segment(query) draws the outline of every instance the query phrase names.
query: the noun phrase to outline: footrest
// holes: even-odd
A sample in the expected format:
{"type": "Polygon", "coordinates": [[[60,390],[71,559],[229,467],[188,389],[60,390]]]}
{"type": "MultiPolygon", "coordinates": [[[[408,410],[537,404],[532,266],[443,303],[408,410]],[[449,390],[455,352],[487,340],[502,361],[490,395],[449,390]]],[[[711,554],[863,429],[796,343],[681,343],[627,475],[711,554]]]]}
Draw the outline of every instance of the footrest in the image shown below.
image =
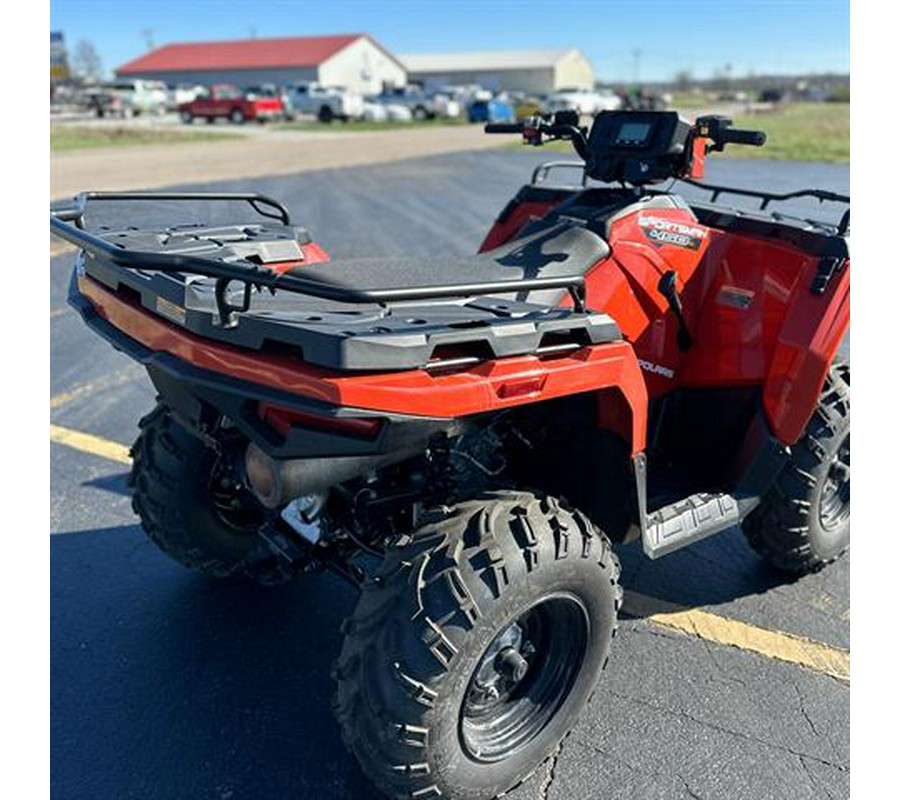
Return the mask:
{"type": "Polygon", "coordinates": [[[736,497],[725,493],[715,494],[699,493],[663,507],[649,514],[643,534],[643,547],[647,556],[654,559],[738,524],[741,518],[739,505],[736,497]]]}

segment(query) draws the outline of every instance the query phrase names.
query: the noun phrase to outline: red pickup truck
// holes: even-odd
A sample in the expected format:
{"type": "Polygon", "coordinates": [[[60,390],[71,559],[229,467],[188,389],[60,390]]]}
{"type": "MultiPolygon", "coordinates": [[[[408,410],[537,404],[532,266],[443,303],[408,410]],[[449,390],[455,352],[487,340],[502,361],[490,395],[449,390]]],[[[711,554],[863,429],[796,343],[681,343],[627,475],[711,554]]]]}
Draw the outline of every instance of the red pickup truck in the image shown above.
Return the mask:
{"type": "Polygon", "coordinates": [[[194,100],[177,106],[182,122],[191,123],[196,118],[204,118],[210,123],[219,118],[226,118],[233,123],[240,124],[250,120],[264,121],[270,119],[284,117],[284,108],[280,98],[256,95],[248,96],[233,85],[215,85],[200,93],[194,100]]]}

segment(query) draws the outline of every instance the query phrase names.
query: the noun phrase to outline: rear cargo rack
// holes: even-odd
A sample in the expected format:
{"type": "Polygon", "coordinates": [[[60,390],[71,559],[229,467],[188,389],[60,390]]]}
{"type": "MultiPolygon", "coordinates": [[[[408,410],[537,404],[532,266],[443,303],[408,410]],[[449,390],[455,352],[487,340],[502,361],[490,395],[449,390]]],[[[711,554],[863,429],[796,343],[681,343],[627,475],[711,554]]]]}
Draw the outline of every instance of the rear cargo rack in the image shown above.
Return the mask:
{"type": "Polygon", "coordinates": [[[226,192],[222,193],[204,192],[134,192],[86,191],[75,196],[73,205],[51,209],[51,215],[63,221],[74,222],[77,227],[83,228],[84,216],[88,202],[94,201],[247,201],[255,211],[264,217],[281,220],[285,225],[290,225],[290,217],[288,209],[278,201],[258,193],[226,192]],[[267,212],[263,207],[274,209],[276,213],[267,212]]]}
{"type": "Polygon", "coordinates": [[[93,256],[125,269],[201,275],[216,279],[215,294],[221,325],[227,327],[235,325],[234,312],[246,312],[250,307],[252,290],[266,288],[273,292],[280,290],[338,302],[382,305],[386,303],[488,295],[499,293],[536,291],[546,289],[563,289],[571,295],[575,312],[585,313],[585,282],[583,276],[568,276],[363,290],[334,285],[289,274],[279,274],[263,266],[240,259],[228,262],[197,256],[125,249],[83,229],[86,204],[96,200],[190,200],[194,201],[245,200],[262,216],[279,219],[287,225],[290,221],[289,213],[283,205],[263,195],[247,193],[84,192],[76,197],[74,206],[50,210],[50,232],[93,256]],[[241,303],[235,306],[228,301],[228,288],[233,281],[243,283],[244,291],[241,303]],[[261,207],[274,208],[276,213],[269,213],[261,207]]]}

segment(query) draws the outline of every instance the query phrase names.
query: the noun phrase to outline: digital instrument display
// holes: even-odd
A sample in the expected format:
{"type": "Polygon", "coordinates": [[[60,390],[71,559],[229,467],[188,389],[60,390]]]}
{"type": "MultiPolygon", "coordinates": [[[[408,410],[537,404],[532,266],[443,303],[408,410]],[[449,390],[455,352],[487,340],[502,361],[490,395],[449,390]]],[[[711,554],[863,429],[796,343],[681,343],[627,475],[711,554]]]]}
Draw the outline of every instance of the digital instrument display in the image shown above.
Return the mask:
{"type": "Polygon", "coordinates": [[[648,122],[624,122],[621,126],[616,137],[614,144],[617,146],[634,147],[644,145],[649,137],[652,128],[652,124],[648,122]]]}
{"type": "Polygon", "coordinates": [[[623,182],[638,185],[653,183],[673,177],[690,155],[686,152],[692,125],[675,111],[630,111],[604,111],[597,115],[588,139],[587,175],[601,182],[623,182]]]}

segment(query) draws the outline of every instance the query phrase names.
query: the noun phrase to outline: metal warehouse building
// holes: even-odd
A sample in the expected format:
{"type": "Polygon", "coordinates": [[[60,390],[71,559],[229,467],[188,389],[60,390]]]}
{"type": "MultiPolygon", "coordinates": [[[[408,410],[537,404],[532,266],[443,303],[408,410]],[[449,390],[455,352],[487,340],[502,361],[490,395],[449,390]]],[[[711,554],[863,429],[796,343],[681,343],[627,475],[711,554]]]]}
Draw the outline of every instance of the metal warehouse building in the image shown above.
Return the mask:
{"type": "Polygon", "coordinates": [[[230,83],[242,87],[272,83],[281,85],[297,81],[317,81],[324,84],[342,86],[364,93],[378,93],[386,86],[401,86],[406,84],[406,69],[391,53],[366,34],[238,40],[214,42],[180,43],[163,46],[119,67],[116,71],[117,76],[165,81],[168,85],[230,83]]]}
{"type": "Polygon", "coordinates": [[[509,51],[445,54],[400,55],[400,59],[406,67],[409,81],[423,84],[426,90],[440,86],[476,83],[494,91],[522,91],[539,94],[552,92],[563,87],[592,88],[595,82],[592,65],[579,50],[572,48],[565,50],[545,50],[509,51]]]}

